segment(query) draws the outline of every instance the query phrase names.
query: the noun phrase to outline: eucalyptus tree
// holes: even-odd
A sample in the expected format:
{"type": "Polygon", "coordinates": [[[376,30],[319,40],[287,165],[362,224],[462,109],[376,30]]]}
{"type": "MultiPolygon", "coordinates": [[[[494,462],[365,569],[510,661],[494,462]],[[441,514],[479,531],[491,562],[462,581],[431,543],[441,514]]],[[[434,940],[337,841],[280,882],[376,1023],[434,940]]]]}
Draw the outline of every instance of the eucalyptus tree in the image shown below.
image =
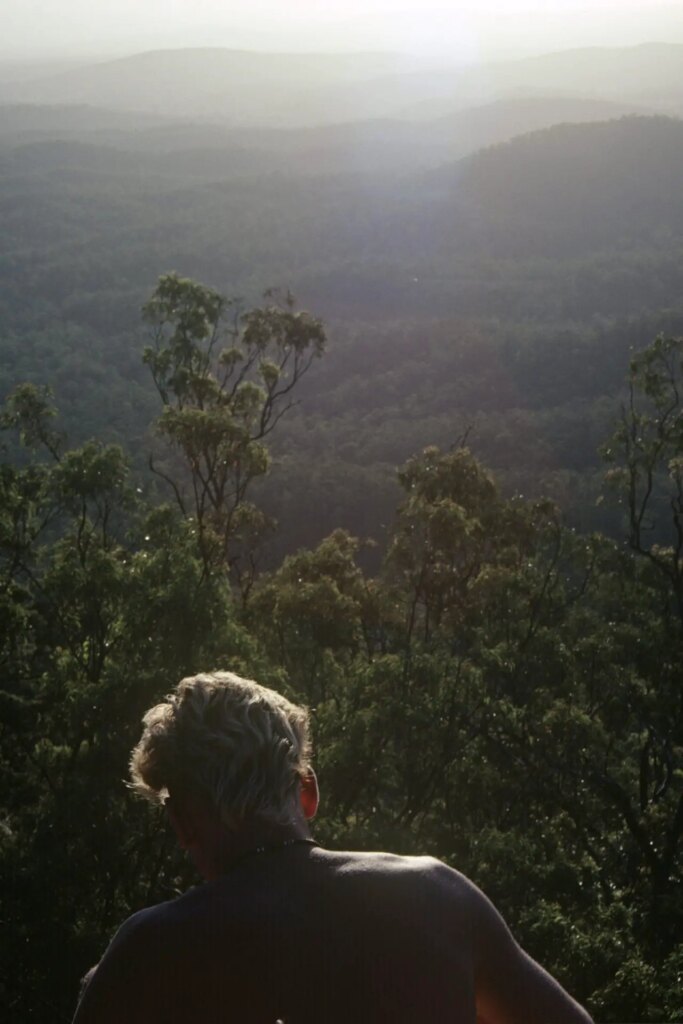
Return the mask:
{"type": "Polygon", "coordinates": [[[605,460],[614,464],[606,477],[625,509],[629,542],[634,551],[649,560],[663,578],[683,628],[683,338],[660,335],[651,345],[633,357],[630,365],[628,402],[622,406],[620,420],[614,435],[602,449],[605,460]]]}
{"type": "Polygon", "coordinates": [[[293,296],[267,292],[265,306],[243,311],[240,304],[197,282],[169,274],[160,278],[156,290],[144,308],[144,317],[152,331],[152,343],[143,353],[164,407],[157,424],[158,432],[181,461],[184,472],[152,462],[153,468],[169,483],[180,511],[196,525],[199,550],[207,572],[220,567],[231,570],[246,597],[256,570],[251,557],[256,539],[268,526],[265,516],[245,500],[251,483],[268,470],[269,456],[265,440],[294,403],[293,390],[325,347],[325,333],[321,322],[305,311],[296,311],[293,296]]]}

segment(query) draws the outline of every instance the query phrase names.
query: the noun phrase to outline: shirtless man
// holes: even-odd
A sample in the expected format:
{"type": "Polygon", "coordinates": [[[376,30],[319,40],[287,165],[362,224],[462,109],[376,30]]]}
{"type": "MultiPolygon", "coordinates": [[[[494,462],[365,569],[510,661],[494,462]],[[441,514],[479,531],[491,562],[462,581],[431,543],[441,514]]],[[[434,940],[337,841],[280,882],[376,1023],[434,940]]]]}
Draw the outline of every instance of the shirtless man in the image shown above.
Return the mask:
{"type": "Polygon", "coordinates": [[[130,760],[133,787],[145,797],[163,801],[180,844],[189,853],[206,882],[177,899],[136,913],[123,924],[88,982],[73,1024],[348,1024],[476,1024],[591,1024],[588,1016],[551,976],[523,952],[488,899],[468,879],[433,858],[328,851],[313,842],[308,823],[317,811],[319,790],[309,762],[308,713],[272,691],[227,672],[185,678],[168,699],[145,714],[143,735],[130,760]]]}

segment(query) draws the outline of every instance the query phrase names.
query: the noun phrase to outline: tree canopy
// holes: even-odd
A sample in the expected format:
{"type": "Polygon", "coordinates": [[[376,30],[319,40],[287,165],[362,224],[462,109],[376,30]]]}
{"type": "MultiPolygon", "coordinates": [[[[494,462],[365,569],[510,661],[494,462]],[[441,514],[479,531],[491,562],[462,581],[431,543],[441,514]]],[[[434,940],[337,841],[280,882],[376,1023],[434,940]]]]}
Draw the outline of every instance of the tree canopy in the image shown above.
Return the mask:
{"type": "Polygon", "coordinates": [[[24,384],[7,401],[1,422],[8,438],[0,474],[0,656],[2,667],[0,746],[0,873],[4,915],[1,992],[8,1022],[69,1017],[81,975],[96,961],[120,919],[149,903],[171,897],[194,879],[158,816],[133,801],[122,780],[143,712],[185,673],[229,667],[311,706],[324,809],[316,830],[322,843],[434,854],[466,872],[498,902],[523,943],[604,1021],[674,1021],[681,1016],[681,838],[683,834],[683,619],[681,615],[681,337],[661,337],[632,359],[628,401],[606,445],[606,497],[624,517],[623,540],[568,528],[553,502],[507,495],[462,439],[447,447],[428,446],[397,471],[400,499],[375,573],[363,568],[363,542],[341,527],[313,547],[291,551],[268,572],[253,557],[267,515],[246,497],[269,466],[268,442],[325,339],[321,323],[285,298],[248,311],[204,285],[168,274],[144,308],[151,342],[143,354],[160,396],[155,465],[171,500],[146,495],[120,446],[94,441],[70,447],[46,391],[24,384]]]}

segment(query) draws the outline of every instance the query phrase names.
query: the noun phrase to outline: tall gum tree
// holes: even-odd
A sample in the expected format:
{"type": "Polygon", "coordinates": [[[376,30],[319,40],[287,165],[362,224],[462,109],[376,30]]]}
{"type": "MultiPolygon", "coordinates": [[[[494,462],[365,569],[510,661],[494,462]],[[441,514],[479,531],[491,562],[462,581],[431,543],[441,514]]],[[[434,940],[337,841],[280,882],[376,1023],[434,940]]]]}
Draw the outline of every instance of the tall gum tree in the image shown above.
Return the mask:
{"type": "Polygon", "coordinates": [[[624,509],[627,543],[642,564],[636,571],[640,599],[638,604],[641,626],[633,647],[640,686],[627,705],[639,727],[634,747],[638,763],[629,787],[618,777],[605,779],[607,791],[624,816],[652,880],[650,919],[658,921],[662,939],[670,945],[680,917],[680,855],[683,827],[683,338],[660,335],[652,344],[631,359],[628,392],[615,433],[602,450],[609,467],[606,482],[624,509]]]}
{"type": "Polygon", "coordinates": [[[251,483],[268,470],[269,456],[265,441],[285,413],[294,405],[293,390],[324,348],[326,339],[322,323],[306,311],[296,311],[292,294],[265,293],[266,305],[243,312],[236,300],[228,299],[210,288],[172,273],[162,276],[142,315],[152,329],[152,344],[143,352],[164,407],[156,428],[182,463],[181,475],[168,467],[151,466],[170,484],[182,514],[195,520],[201,557],[207,572],[221,567],[228,570],[246,599],[255,576],[254,543],[268,526],[267,518],[245,499],[251,483]]]}

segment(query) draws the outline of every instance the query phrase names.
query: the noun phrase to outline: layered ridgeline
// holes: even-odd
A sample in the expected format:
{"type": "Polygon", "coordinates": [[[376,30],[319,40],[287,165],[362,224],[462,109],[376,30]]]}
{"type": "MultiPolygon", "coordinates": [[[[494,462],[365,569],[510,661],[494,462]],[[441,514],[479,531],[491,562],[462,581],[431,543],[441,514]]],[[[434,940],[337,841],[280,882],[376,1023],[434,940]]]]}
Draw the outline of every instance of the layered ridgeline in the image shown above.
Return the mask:
{"type": "MultiPolygon", "coordinates": [[[[278,503],[283,546],[307,542],[340,524],[377,537],[396,499],[393,470],[417,445],[448,444],[471,426],[470,443],[505,478],[508,487],[550,491],[582,522],[596,516],[594,487],[595,450],[618,396],[628,346],[646,343],[661,326],[676,330],[683,275],[681,268],[683,217],[677,177],[683,156],[683,125],[674,118],[628,117],[594,124],[560,124],[445,164],[410,173],[413,128],[405,126],[392,171],[315,173],[315,158],[297,143],[309,137],[310,153],[336,130],[230,133],[214,126],[182,125],[144,116],[98,113],[86,108],[5,108],[0,118],[0,199],[4,223],[0,250],[0,359],[5,387],[24,379],[52,385],[74,439],[103,433],[127,441],[142,465],[151,442],[145,434],[154,403],[138,354],[144,342],[138,311],[161,271],[171,268],[254,302],[266,285],[286,284],[308,306],[327,318],[333,339],[329,356],[305,385],[302,404],[282,430],[272,488],[289,499],[278,503]],[[298,495],[320,494],[315,517],[302,516],[298,495]]],[[[352,145],[338,141],[365,131],[373,150],[386,153],[384,137],[369,125],[342,128],[336,144],[354,161],[352,145]]],[[[479,108],[481,132],[506,110],[540,110],[534,103],[479,108]]],[[[459,139],[444,118],[415,130],[440,133],[442,154],[459,139]]]]}
{"type": "MultiPolygon", "coordinates": [[[[0,106],[0,138],[5,148],[42,144],[44,156],[49,159],[49,147],[68,142],[103,148],[100,157],[104,166],[117,150],[116,165],[143,173],[169,172],[208,179],[269,173],[315,176],[359,172],[408,173],[449,163],[482,148],[552,124],[603,121],[648,111],[635,104],[594,99],[534,97],[498,100],[428,120],[376,119],[279,130],[253,127],[229,128],[224,125],[81,105],[36,106],[31,104],[0,106]]],[[[55,151],[64,159],[63,148],[55,151]]]]}
{"type": "Polygon", "coordinates": [[[166,116],[219,119],[232,125],[293,126],[388,117],[428,118],[499,99],[532,96],[599,98],[676,112],[682,105],[683,46],[673,44],[650,44],[627,48],[593,48],[565,51],[525,59],[462,67],[428,68],[418,59],[401,54],[374,53],[346,54],[274,54],[214,49],[194,49],[153,51],[12,82],[5,73],[2,89],[5,103],[89,104],[109,108],[150,112],[166,116]]]}

